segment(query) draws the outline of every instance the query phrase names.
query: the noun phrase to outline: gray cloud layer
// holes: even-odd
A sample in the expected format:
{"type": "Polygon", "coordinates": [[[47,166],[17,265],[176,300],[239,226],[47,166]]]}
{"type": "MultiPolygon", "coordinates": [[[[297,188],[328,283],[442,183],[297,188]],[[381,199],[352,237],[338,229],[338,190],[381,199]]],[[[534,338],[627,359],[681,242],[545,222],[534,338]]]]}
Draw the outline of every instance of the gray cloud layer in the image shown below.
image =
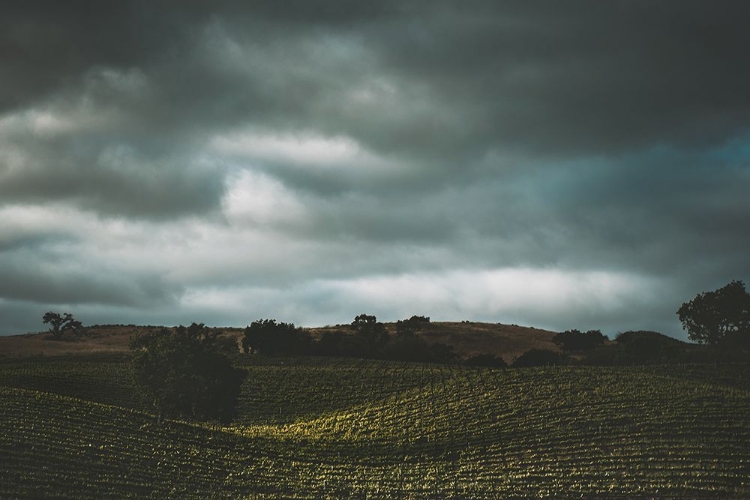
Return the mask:
{"type": "MultiPolygon", "coordinates": [[[[102,321],[126,317],[239,324],[283,313],[303,324],[346,321],[366,308],[389,320],[413,313],[439,315],[436,311],[487,320],[524,322],[550,328],[661,328],[678,335],[673,310],[699,291],[750,276],[747,257],[750,179],[750,70],[745,63],[750,9],[745,2],[579,2],[574,5],[543,2],[376,2],[356,7],[346,2],[181,2],[179,7],[149,2],[78,2],[22,2],[5,7],[0,23],[0,304],[8,318],[66,306],[102,321]],[[394,302],[383,292],[406,280],[409,295],[394,302]],[[545,284],[572,301],[562,308],[544,295],[545,284]],[[523,304],[508,300],[524,282],[533,281],[523,304]],[[475,297],[465,283],[472,278],[482,290],[475,297]],[[612,303],[594,300],[603,295],[620,298],[612,303]],[[474,296],[473,304],[455,295],[474,296]]],[[[36,317],[3,328],[3,333],[36,328],[36,317]]]]}

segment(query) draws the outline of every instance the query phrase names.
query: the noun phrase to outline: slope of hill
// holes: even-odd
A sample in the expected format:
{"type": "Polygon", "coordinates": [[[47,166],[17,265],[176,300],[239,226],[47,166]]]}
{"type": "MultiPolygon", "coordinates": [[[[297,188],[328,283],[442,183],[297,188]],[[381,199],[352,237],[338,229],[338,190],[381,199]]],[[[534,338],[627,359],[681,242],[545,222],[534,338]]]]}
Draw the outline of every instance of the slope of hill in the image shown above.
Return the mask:
{"type": "Polygon", "coordinates": [[[457,353],[463,357],[469,357],[479,354],[488,353],[503,357],[507,363],[511,363],[514,359],[530,349],[545,349],[559,352],[559,346],[552,341],[555,332],[525,326],[472,322],[465,322],[444,322],[430,323],[421,334],[429,342],[440,342],[454,346],[457,353]]]}
{"type": "MultiPolygon", "coordinates": [[[[463,357],[468,357],[476,354],[489,353],[503,357],[508,363],[527,350],[534,348],[547,349],[556,351],[560,348],[552,342],[554,332],[523,326],[470,322],[434,322],[426,326],[419,334],[430,343],[440,342],[454,346],[456,353],[463,357]]],[[[128,325],[95,325],[88,328],[85,335],[76,337],[66,333],[66,340],[60,341],[49,340],[47,333],[42,333],[0,337],[0,357],[16,357],[47,356],[107,353],[113,354],[127,352],[129,338],[137,332],[149,331],[161,327],[128,325]]],[[[334,327],[305,328],[313,337],[318,338],[327,330],[348,331],[346,325],[334,327]]],[[[218,328],[239,339],[243,333],[241,328],[218,328]]],[[[385,324],[389,331],[395,332],[395,324],[385,324]]]]}
{"type": "Polygon", "coordinates": [[[144,331],[154,327],[137,327],[133,325],[108,325],[102,326],[96,325],[86,329],[85,335],[75,336],[69,332],[64,335],[63,340],[51,340],[47,332],[8,336],[0,336],[0,357],[17,357],[50,356],[90,354],[113,353],[127,352],[130,337],[138,331],[144,331]]]}
{"type": "Polygon", "coordinates": [[[116,366],[77,365],[65,360],[46,370],[49,381],[57,374],[69,397],[21,388],[27,379],[19,374],[27,362],[0,362],[0,475],[0,498],[76,497],[225,498],[473,498],[562,496],[746,498],[750,496],[750,369],[746,366],[721,367],[691,366],[607,368],[577,367],[494,370],[376,361],[297,358],[249,366],[238,417],[234,425],[224,428],[176,422],[156,427],[153,416],[121,406],[109,406],[81,398],[115,401],[127,406],[129,398],[104,395],[79,382],[88,369],[114,392],[129,390],[112,382],[123,375],[116,366]]]}

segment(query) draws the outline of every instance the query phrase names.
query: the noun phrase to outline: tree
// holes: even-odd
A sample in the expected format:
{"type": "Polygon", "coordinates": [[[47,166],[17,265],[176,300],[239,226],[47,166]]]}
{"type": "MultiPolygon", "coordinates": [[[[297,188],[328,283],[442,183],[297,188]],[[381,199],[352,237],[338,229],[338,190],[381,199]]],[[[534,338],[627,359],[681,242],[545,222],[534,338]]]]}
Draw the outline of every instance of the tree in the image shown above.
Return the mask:
{"type": "Polygon", "coordinates": [[[559,333],[557,333],[553,339],[554,342],[561,346],[563,350],[570,350],[577,351],[588,350],[603,345],[606,338],[600,330],[590,330],[586,332],[582,332],[574,329],[559,333]]]}
{"type": "Polygon", "coordinates": [[[151,403],[158,414],[157,420],[160,424],[164,417],[176,415],[197,419],[217,419],[225,424],[231,420],[242,383],[247,374],[245,370],[234,368],[227,356],[221,353],[217,339],[220,333],[208,329],[202,324],[194,323],[187,328],[182,326],[174,329],[135,335],[130,342],[135,380],[145,399],[151,403]]]}
{"type": "Polygon", "coordinates": [[[747,340],[750,335],[750,295],[745,289],[744,282],[735,280],[717,290],[698,294],[693,300],[682,304],[677,313],[684,329],[687,330],[689,339],[699,343],[714,346],[747,345],[747,340]]]}
{"type": "Polygon", "coordinates": [[[302,354],[311,350],[312,339],[293,324],[281,322],[277,324],[275,319],[261,319],[246,327],[242,341],[244,353],[261,353],[265,355],[294,354],[302,354]]]}
{"type": "Polygon", "coordinates": [[[70,330],[77,331],[82,328],[82,323],[79,321],[74,319],[71,313],[64,313],[63,315],[51,311],[44,314],[43,319],[43,324],[50,324],[49,332],[51,333],[54,340],[59,340],[66,331],[70,330]]]}
{"type": "Polygon", "coordinates": [[[381,350],[389,340],[389,336],[383,323],[377,321],[377,317],[373,315],[361,314],[356,316],[351,325],[355,332],[355,338],[358,344],[357,350],[363,351],[357,354],[363,356],[366,354],[381,350]]]}
{"type": "Polygon", "coordinates": [[[418,316],[414,315],[408,319],[402,320],[398,320],[396,323],[396,334],[400,337],[406,336],[407,337],[416,335],[422,328],[424,326],[430,324],[430,317],[418,316]]]}

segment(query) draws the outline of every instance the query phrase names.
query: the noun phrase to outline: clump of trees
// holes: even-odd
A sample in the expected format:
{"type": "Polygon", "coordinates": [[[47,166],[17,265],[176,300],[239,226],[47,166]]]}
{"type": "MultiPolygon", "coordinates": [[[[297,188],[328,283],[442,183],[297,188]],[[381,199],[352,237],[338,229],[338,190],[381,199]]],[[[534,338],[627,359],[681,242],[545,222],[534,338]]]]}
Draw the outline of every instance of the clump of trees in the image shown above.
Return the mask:
{"type": "Polygon", "coordinates": [[[409,337],[416,336],[422,329],[430,324],[430,318],[428,317],[415,315],[407,319],[396,321],[396,333],[397,337],[409,337]]]}
{"type": "Polygon", "coordinates": [[[49,331],[53,340],[60,340],[66,331],[70,331],[79,332],[83,327],[82,323],[74,318],[71,313],[65,313],[61,314],[51,311],[44,314],[43,319],[43,324],[50,324],[49,331]]]}
{"type": "Polygon", "coordinates": [[[431,323],[429,317],[415,316],[397,322],[395,326],[395,334],[391,334],[383,323],[378,321],[375,315],[360,314],[348,325],[342,326],[337,330],[324,332],[320,338],[315,340],[303,330],[292,325],[271,319],[262,319],[254,322],[245,329],[242,343],[244,352],[248,354],[259,354],[272,356],[285,355],[316,355],[409,361],[450,363],[456,361],[457,357],[452,346],[439,343],[428,343],[418,334],[431,323]]]}
{"type": "Polygon", "coordinates": [[[247,374],[245,370],[233,367],[231,361],[222,350],[221,334],[200,324],[193,323],[188,327],[180,326],[171,330],[164,328],[157,332],[137,334],[130,341],[134,379],[145,400],[152,405],[157,414],[159,424],[166,417],[178,416],[195,419],[215,419],[223,423],[229,422],[233,415],[241,385],[247,374]]]}
{"type": "Polygon", "coordinates": [[[390,337],[383,323],[378,321],[375,315],[360,314],[351,322],[351,328],[354,332],[353,341],[350,347],[353,348],[352,354],[358,357],[378,357],[382,353],[390,339],[390,337]]]}
{"type": "Polygon", "coordinates": [[[580,351],[591,350],[604,344],[606,339],[600,330],[591,330],[584,332],[575,329],[557,333],[553,338],[553,342],[561,346],[564,351],[580,351]]]}
{"type": "Polygon", "coordinates": [[[273,319],[260,319],[245,328],[242,340],[242,348],[245,353],[261,353],[267,355],[283,355],[306,354],[310,352],[312,344],[312,338],[292,323],[277,322],[273,319]]]}

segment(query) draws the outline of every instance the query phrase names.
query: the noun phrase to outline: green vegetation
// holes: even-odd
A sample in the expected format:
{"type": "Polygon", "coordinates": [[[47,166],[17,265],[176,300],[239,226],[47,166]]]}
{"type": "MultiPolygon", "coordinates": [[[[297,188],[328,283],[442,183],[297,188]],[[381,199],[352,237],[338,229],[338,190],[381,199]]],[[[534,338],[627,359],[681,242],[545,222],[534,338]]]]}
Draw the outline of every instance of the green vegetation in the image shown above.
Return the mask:
{"type": "Polygon", "coordinates": [[[9,359],[0,361],[0,386],[17,387],[43,392],[48,392],[116,406],[141,409],[141,400],[133,383],[132,372],[129,362],[130,358],[122,355],[99,355],[79,356],[40,357],[17,360],[9,359]]]}
{"type": "Polygon", "coordinates": [[[243,383],[234,424],[222,426],[171,421],[156,426],[154,415],[139,410],[125,358],[0,361],[0,498],[76,497],[199,498],[483,498],[559,496],[696,497],[735,498],[750,497],[750,368],[746,365],[685,365],[626,367],[551,367],[499,369],[338,358],[237,358],[249,374],[243,383]]]}
{"type": "Polygon", "coordinates": [[[158,414],[158,421],[162,422],[162,417],[179,415],[196,419],[217,419],[224,423],[229,422],[234,414],[234,408],[246,373],[241,369],[233,367],[228,357],[220,351],[219,332],[206,328],[204,324],[193,323],[188,327],[181,326],[173,329],[135,335],[131,340],[134,380],[140,392],[158,414]]]}
{"type": "Polygon", "coordinates": [[[578,351],[591,350],[604,344],[606,339],[600,330],[591,330],[584,332],[575,329],[557,333],[553,339],[556,344],[560,345],[563,350],[570,351],[578,351]]]}
{"type": "Polygon", "coordinates": [[[391,334],[385,324],[378,321],[375,315],[360,314],[354,318],[351,324],[328,327],[318,339],[294,325],[270,319],[263,319],[255,321],[244,330],[242,342],[243,351],[247,354],[261,354],[265,356],[304,356],[351,357],[373,359],[385,359],[399,361],[452,363],[458,360],[458,356],[454,351],[454,347],[440,342],[428,342],[418,333],[430,326],[430,319],[423,316],[413,316],[408,319],[397,321],[393,326],[396,334],[391,334]]]}

